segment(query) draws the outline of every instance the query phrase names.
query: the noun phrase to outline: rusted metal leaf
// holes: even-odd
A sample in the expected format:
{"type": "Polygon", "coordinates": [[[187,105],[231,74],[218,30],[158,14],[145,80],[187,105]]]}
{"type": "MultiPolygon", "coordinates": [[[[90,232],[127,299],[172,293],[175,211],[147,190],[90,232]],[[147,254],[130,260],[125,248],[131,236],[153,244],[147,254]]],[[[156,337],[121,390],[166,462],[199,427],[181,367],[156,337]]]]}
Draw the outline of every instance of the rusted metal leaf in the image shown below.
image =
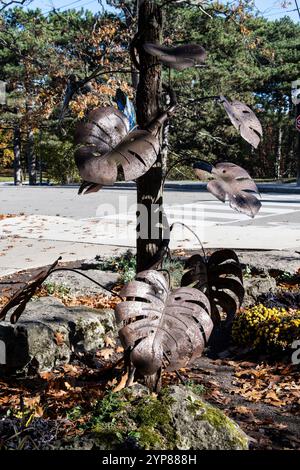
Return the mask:
{"type": "Polygon", "coordinates": [[[243,103],[238,101],[229,102],[224,96],[220,96],[220,101],[233,125],[240,133],[243,138],[255,148],[257,148],[260,142],[261,138],[263,134],[263,130],[260,122],[253,111],[249,107],[243,103]]]}
{"type": "Polygon", "coordinates": [[[43,283],[53,271],[56,267],[61,258],[60,256],[48,269],[43,270],[40,272],[22,288],[16,292],[6,305],[0,310],[0,321],[4,321],[8,312],[13,308],[17,307],[13,312],[10,319],[11,323],[16,323],[25,309],[26,305],[36,292],[43,283]]]}
{"type": "Polygon", "coordinates": [[[158,57],[160,61],[171,68],[178,70],[183,70],[187,68],[199,65],[204,63],[207,55],[205,50],[202,46],[195,44],[188,44],[180,46],[174,47],[169,47],[158,44],[146,43],[145,42],[144,47],[145,51],[150,55],[158,57]]]}
{"type": "Polygon", "coordinates": [[[129,123],[127,118],[119,111],[112,107],[108,108],[100,108],[91,112],[87,121],[78,125],[75,135],[75,143],[78,147],[75,153],[75,160],[84,182],[79,191],[85,193],[98,191],[104,185],[110,185],[115,183],[117,179],[119,166],[122,169],[125,181],[136,179],[146,173],[156,161],[160,146],[158,138],[152,133],[145,130],[136,130],[129,133],[129,123]]]}
{"type": "MultiPolygon", "coordinates": [[[[258,188],[246,170],[232,163],[225,162],[223,163],[218,163],[215,167],[211,165],[211,174],[215,179],[214,181],[210,181],[207,186],[208,191],[210,192],[221,201],[225,202],[228,198],[230,206],[235,210],[253,218],[257,214],[261,207],[261,203],[253,193],[259,194],[258,188]]],[[[194,164],[195,173],[202,179],[202,172],[207,171],[207,167],[204,168],[202,162],[194,164]]]]}
{"type": "Polygon", "coordinates": [[[192,286],[197,288],[207,296],[210,302],[212,317],[215,324],[219,323],[221,319],[220,312],[225,312],[227,317],[226,321],[231,322],[243,301],[244,293],[242,269],[237,256],[234,251],[226,249],[227,250],[219,250],[215,252],[208,258],[204,257],[199,254],[194,255],[186,261],[185,267],[186,271],[182,278],[181,286],[192,286]]]}
{"type": "Polygon", "coordinates": [[[122,323],[119,335],[125,350],[131,349],[131,360],[138,372],[145,376],[150,376],[156,373],[163,367],[170,371],[183,367],[201,355],[211,333],[213,326],[210,316],[210,307],[209,302],[205,294],[196,289],[183,287],[170,292],[167,280],[162,273],[152,270],[148,270],[137,275],[135,280],[126,285],[119,294],[127,299],[117,305],[115,310],[117,321],[122,323]]]}

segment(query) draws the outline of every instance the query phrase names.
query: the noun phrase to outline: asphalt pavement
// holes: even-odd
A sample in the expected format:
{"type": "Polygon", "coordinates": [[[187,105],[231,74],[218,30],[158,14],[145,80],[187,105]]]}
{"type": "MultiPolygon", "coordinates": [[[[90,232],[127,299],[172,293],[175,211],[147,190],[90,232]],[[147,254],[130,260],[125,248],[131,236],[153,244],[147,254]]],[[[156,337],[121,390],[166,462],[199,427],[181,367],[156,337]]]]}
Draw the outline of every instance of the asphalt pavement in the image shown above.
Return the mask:
{"type": "MultiPolygon", "coordinates": [[[[65,261],[92,258],[97,255],[110,256],[135,246],[136,208],[136,193],[133,185],[119,185],[115,187],[103,189],[97,193],[78,197],[76,186],[58,187],[53,186],[33,187],[26,186],[18,187],[1,184],[0,189],[0,215],[8,214],[16,216],[0,220],[0,275],[7,274],[23,269],[45,265],[61,255],[65,261]]],[[[296,194],[293,187],[291,191],[284,192],[278,187],[276,192],[263,192],[261,196],[262,209],[254,220],[232,210],[227,203],[223,204],[201,188],[197,189],[197,183],[181,182],[166,188],[164,206],[170,222],[180,222],[191,228],[199,236],[205,248],[233,248],[243,250],[300,250],[300,191],[296,194]]],[[[177,224],[172,232],[171,249],[199,249],[199,241],[187,228],[177,224]]]]}

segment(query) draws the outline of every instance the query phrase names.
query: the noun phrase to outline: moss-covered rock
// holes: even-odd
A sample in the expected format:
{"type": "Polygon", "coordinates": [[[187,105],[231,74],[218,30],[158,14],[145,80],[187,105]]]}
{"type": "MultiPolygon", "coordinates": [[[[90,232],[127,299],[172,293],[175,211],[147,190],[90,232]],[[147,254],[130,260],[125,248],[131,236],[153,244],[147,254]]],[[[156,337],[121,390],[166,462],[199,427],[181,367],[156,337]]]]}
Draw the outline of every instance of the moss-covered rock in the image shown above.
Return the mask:
{"type": "Polygon", "coordinates": [[[104,347],[106,334],[116,335],[116,328],[114,311],[110,309],[91,309],[85,306],[67,307],[60,301],[51,297],[44,297],[28,303],[24,312],[17,324],[13,325],[8,321],[2,321],[0,325],[0,339],[6,346],[6,364],[0,364],[0,373],[10,374],[19,371],[31,374],[35,372],[47,371],[61,365],[69,363],[73,351],[86,353],[104,347]],[[61,339],[57,341],[58,335],[61,339]]]}
{"type": "MultiPolygon", "coordinates": [[[[88,437],[93,443],[93,448],[105,450],[122,449],[169,450],[198,450],[210,449],[235,450],[243,450],[248,449],[248,439],[242,430],[220,410],[204,402],[202,398],[189,387],[179,386],[174,386],[163,389],[159,396],[149,393],[148,389],[141,385],[136,385],[119,393],[108,393],[97,405],[84,433],[84,438],[88,437]]],[[[72,448],[69,442],[68,448],[72,448]]]]}
{"type": "Polygon", "coordinates": [[[190,390],[182,386],[174,386],[169,389],[169,397],[173,399],[170,406],[173,419],[173,425],[177,432],[176,448],[184,450],[192,449],[219,450],[248,450],[248,439],[246,435],[238,426],[234,421],[229,418],[220,410],[204,402],[202,398],[190,390]]]}

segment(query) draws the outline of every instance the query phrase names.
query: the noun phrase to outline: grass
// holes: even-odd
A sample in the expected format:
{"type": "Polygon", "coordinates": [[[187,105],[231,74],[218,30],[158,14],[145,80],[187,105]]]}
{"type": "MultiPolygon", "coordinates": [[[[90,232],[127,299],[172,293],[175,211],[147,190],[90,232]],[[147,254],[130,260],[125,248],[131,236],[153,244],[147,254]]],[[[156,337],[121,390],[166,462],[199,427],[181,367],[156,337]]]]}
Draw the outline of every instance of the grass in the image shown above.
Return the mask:
{"type": "Polygon", "coordinates": [[[0,182],[13,182],[14,179],[12,178],[14,177],[4,176],[0,176],[0,182]]]}
{"type": "MultiPolygon", "coordinates": [[[[97,269],[105,271],[111,271],[116,272],[120,274],[120,283],[125,284],[133,280],[136,274],[136,258],[134,254],[129,250],[122,255],[117,257],[110,257],[106,259],[102,260],[100,256],[96,256],[96,260],[98,261],[97,269]]],[[[183,273],[184,269],[184,263],[179,259],[175,258],[171,260],[166,259],[163,264],[163,268],[169,271],[171,279],[171,286],[174,288],[179,287],[183,273]]]]}

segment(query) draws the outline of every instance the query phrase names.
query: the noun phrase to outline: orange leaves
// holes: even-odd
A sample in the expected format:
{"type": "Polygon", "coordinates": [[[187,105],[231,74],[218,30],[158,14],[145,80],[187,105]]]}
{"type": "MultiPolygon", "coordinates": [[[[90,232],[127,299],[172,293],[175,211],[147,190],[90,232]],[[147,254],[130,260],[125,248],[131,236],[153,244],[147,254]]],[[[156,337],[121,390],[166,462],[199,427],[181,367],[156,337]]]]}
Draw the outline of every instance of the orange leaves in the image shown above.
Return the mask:
{"type": "Polygon", "coordinates": [[[56,331],[54,335],[54,339],[55,343],[59,346],[62,346],[65,342],[65,336],[62,332],[56,331]]]}
{"type": "MultiPolygon", "coordinates": [[[[90,308],[101,309],[105,308],[110,309],[114,309],[116,305],[120,302],[119,298],[106,296],[105,294],[101,294],[73,296],[57,290],[52,295],[62,301],[64,305],[68,307],[79,306],[86,306],[90,308]]],[[[46,287],[42,286],[39,290],[36,295],[39,297],[47,297],[49,294],[46,287]]],[[[0,306],[1,304],[1,297],[0,299],[0,306]]],[[[4,300],[2,304],[5,304],[4,300]]]]}
{"type": "MultiPolygon", "coordinates": [[[[131,86],[129,86],[127,82],[121,79],[116,78],[116,74],[112,78],[108,72],[111,68],[110,64],[107,64],[108,74],[101,76],[107,81],[104,83],[98,83],[94,80],[90,82],[92,86],[92,91],[84,95],[75,96],[69,105],[72,112],[80,119],[84,117],[88,110],[98,107],[113,106],[113,98],[115,97],[117,89],[119,88],[126,93],[129,97],[133,97],[133,90],[131,86]]],[[[114,65],[112,70],[117,70],[119,65],[114,65]]],[[[120,64],[119,68],[124,68],[124,65],[120,64]]]]}
{"type": "Polygon", "coordinates": [[[122,390],[124,388],[125,388],[127,381],[128,377],[128,373],[127,373],[123,375],[120,381],[117,386],[113,389],[113,392],[118,392],[122,390]]]}
{"type": "Polygon", "coordinates": [[[114,349],[110,348],[103,348],[105,349],[101,349],[97,354],[97,356],[103,358],[104,360],[108,360],[114,353],[114,349]]]}
{"type": "Polygon", "coordinates": [[[282,407],[293,404],[300,405],[300,374],[293,366],[277,365],[274,366],[262,364],[250,369],[241,369],[238,367],[234,374],[236,379],[232,383],[238,387],[234,391],[251,402],[258,403],[265,403],[277,407],[282,407]]]}
{"type": "Polygon", "coordinates": [[[109,297],[103,294],[95,294],[97,295],[81,296],[61,299],[66,306],[86,306],[90,308],[100,309],[105,308],[109,308],[114,309],[116,305],[120,302],[120,299],[113,297],[109,297]]]}
{"type": "Polygon", "coordinates": [[[15,214],[0,214],[0,221],[3,220],[10,218],[17,217],[17,215],[15,214]]]}

